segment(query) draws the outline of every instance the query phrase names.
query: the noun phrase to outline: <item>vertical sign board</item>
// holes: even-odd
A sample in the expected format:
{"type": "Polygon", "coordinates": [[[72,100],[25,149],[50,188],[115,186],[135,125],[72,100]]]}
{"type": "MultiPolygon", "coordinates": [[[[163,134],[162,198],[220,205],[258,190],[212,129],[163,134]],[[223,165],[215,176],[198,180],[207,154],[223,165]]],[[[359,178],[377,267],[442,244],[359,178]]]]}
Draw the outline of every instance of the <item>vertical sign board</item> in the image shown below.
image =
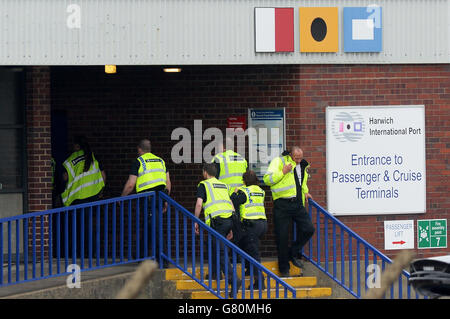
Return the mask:
{"type": "Polygon", "coordinates": [[[281,155],[285,148],[285,132],[286,128],[285,115],[285,108],[271,108],[269,109],[249,109],[248,114],[248,124],[249,128],[248,132],[249,144],[249,168],[254,170],[260,182],[262,183],[264,174],[265,174],[272,159],[281,155]]]}
{"type": "Polygon", "coordinates": [[[381,106],[359,107],[328,107],[326,111],[327,163],[327,194],[328,210],[335,215],[362,215],[387,214],[424,213],[426,209],[425,129],[425,111],[423,106],[381,106]]]}
{"type": "Polygon", "coordinates": [[[414,249],[414,242],[415,244],[414,235],[414,220],[394,220],[392,221],[384,221],[385,250],[408,249],[414,249]]]}
{"type": "Polygon", "coordinates": [[[417,220],[417,235],[418,247],[419,249],[436,248],[447,248],[447,219],[437,219],[433,220],[417,220]]]}

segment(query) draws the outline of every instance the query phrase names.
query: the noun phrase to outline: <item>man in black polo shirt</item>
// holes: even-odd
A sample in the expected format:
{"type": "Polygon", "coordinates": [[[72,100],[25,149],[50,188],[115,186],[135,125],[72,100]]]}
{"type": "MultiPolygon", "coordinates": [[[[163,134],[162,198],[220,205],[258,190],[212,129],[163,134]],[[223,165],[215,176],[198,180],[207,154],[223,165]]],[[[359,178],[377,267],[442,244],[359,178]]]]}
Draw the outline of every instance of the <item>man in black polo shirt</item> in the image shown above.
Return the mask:
{"type": "MultiPolygon", "coordinates": [[[[163,191],[170,195],[171,185],[170,175],[165,165],[165,162],[159,157],[151,153],[151,142],[147,139],[143,139],[138,144],[137,149],[139,157],[135,160],[133,162],[128,179],[123,189],[121,196],[126,196],[133,192],[135,188],[137,193],[149,192],[154,191],[156,195],[156,200],[158,200],[158,192],[163,191]]],[[[151,229],[151,202],[148,202],[148,207],[149,215],[148,222],[149,232],[151,229]]],[[[140,245],[140,257],[144,257],[145,255],[143,242],[140,245]]],[[[139,200],[140,205],[139,206],[140,212],[144,212],[144,200],[139,200]]],[[[159,245],[156,245],[156,258],[158,258],[159,252],[159,245]]],[[[159,224],[157,213],[156,218],[156,226],[159,224]]],[[[158,237],[158,227],[156,227],[156,236],[158,237]]],[[[164,212],[167,205],[165,202],[164,212]]],[[[148,238],[151,238],[150,233],[148,238]]]]}

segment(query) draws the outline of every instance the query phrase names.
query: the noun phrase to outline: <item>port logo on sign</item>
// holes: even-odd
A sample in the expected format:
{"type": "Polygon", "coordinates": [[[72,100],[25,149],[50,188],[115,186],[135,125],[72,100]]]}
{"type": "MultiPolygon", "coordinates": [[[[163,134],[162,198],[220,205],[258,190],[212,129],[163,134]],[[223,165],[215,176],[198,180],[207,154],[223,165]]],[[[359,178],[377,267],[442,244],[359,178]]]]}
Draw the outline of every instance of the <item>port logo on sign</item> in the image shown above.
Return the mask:
{"type": "Polygon", "coordinates": [[[364,118],[357,112],[340,112],[333,118],[331,130],[333,135],[338,141],[343,142],[355,142],[360,140],[364,136],[365,128],[364,118]]]}

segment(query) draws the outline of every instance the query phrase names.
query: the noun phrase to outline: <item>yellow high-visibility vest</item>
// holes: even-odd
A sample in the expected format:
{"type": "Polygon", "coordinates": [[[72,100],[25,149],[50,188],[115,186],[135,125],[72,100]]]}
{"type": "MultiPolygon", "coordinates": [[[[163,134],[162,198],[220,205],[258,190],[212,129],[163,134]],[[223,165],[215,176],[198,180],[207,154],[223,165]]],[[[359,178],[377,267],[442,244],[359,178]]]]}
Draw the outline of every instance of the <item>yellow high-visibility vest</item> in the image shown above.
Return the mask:
{"type": "Polygon", "coordinates": [[[71,155],[63,164],[68,174],[68,179],[65,190],[61,195],[64,206],[69,206],[75,199],[85,199],[97,195],[102,190],[105,185],[98,162],[92,153],[93,160],[88,171],[84,172],[85,159],[84,151],[80,150],[71,154],[71,155]]]}
{"type": "Polygon", "coordinates": [[[252,185],[247,187],[240,187],[239,190],[243,191],[246,195],[247,199],[245,203],[240,205],[240,213],[241,221],[244,219],[267,219],[266,217],[264,203],[265,193],[263,189],[256,185],[252,185]]]}
{"type": "Polygon", "coordinates": [[[198,183],[204,185],[205,187],[207,198],[206,202],[203,202],[202,207],[204,211],[205,218],[205,222],[209,227],[211,223],[211,219],[218,217],[226,218],[230,217],[234,211],[232,203],[230,198],[228,194],[228,188],[226,184],[220,181],[215,178],[211,178],[198,183]]]}
{"type": "Polygon", "coordinates": [[[136,183],[136,193],[142,192],[142,191],[153,188],[157,186],[162,185],[166,186],[166,169],[164,160],[157,156],[151,153],[146,153],[141,156],[138,159],[140,166],[138,171],[138,175],[136,183]]]}
{"type": "Polygon", "coordinates": [[[297,194],[294,173],[294,171],[296,164],[289,155],[285,156],[279,157],[273,159],[270,164],[267,172],[263,178],[265,184],[270,186],[273,198],[275,200],[279,198],[294,198],[297,194]],[[282,171],[284,166],[289,164],[293,165],[291,171],[284,175],[282,171]]]}
{"type": "Polygon", "coordinates": [[[235,152],[231,150],[226,151],[213,157],[212,162],[220,163],[220,173],[218,179],[222,182],[228,185],[229,189],[229,196],[234,192],[234,189],[240,187],[244,185],[242,175],[246,172],[248,165],[246,160],[242,156],[235,152]]]}

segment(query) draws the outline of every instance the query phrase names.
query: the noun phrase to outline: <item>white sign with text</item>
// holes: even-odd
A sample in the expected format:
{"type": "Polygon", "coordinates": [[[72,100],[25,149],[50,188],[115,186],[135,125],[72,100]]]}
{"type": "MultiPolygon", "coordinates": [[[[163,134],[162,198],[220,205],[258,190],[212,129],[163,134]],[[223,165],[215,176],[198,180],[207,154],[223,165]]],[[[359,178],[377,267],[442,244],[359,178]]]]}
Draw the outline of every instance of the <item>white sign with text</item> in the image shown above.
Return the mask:
{"type": "Polygon", "coordinates": [[[424,213],[426,209],[426,178],[425,155],[425,111],[424,106],[366,106],[362,107],[327,107],[326,115],[327,159],[327,194],[328,210],[335,215],[359,215],[424,213]]]}
{"type": "Polygon", "coordinates": [[[396,220],[392,221],[384,221],[385,250],[410,249],[414,249],[415,244],[414,235],[414,220],[396,220]]]}

